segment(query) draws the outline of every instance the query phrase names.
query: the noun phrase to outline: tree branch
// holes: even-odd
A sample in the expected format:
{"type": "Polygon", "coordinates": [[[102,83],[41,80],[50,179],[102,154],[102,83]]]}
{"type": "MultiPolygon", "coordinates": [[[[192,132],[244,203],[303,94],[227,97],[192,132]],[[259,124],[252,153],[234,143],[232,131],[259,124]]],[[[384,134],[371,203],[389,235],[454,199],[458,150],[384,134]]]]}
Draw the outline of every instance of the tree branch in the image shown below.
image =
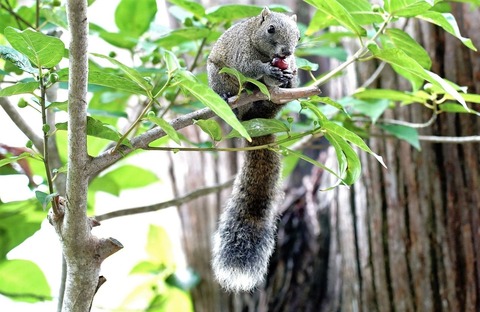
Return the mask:
{"type": "MultiPolygon", "coordinates": [[[[87,173],[90,178],[95,176],[100,172],[108,167],[126,155],[137,149],[147,148],[149,143],[166,135],[166,134],[160,127],[156,127],[136,137],[131,140],[132,147],[122,145],[115,151],[111,148],[95,158],[91,162],[87,173]]],[[[270,89],[271,101],[280,105],[296,99],[317,95],[321,93],[320,89],[316,85],[308,87],[287,89],[279,88],[274,88],[270,89]]],[[[208,119],[216,115],[210,109],[206,108],[181,116],[171,121],[170,125],[176,130],[184,128],[193,124],[194,120],[203,119],[208,119]]],[[[227,100],[232,109],[261,100],[268,100],[267,96],[259,91],[249,94],[243,93],[239,96],[233,96],[227,100]]]]}
{"type": "Polygon", "coordinates": [[[95,217],[96,220],[101,221],[118,217],[136,214],[156,211],[170,207],[178,206],[202,196],[204,196],[212,193],[216,193],[232,185],[234,180],[234,177],[225,182],[217,185],[196,190],[181,197],[176,198],[168,201],[146,206],[118,210],[103,214],[95,217]]]}
{"type": "Polygon", "coordinates": [[[43,151],[43,139],[35,133],[32,129],[21,116],[19,112],[15,108],[8,99],[4,97],[0,97],[0,106],[2,107],[9,117],[16,125],[27,137],[31,141],[38,151],[43,151]]]}

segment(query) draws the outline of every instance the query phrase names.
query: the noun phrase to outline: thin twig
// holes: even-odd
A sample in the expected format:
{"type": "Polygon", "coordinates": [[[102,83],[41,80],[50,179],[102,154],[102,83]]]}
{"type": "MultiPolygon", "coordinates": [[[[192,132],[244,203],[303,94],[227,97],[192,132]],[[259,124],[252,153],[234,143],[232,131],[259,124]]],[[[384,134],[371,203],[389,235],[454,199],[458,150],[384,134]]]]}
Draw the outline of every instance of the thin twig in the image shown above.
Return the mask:
{"type": "MultiPolygon", "coordinates": [[[[385,118],[376,120],[376,123],[387,124],[392,124],[405,126],[417,129],[425,128],[431,126],[435,121],[437,117],[437,113],[434,112],[428,121],[427,121],[423,123],[414,123],[406,121],[385,118]]],[[[355,117],[351,119],[353,120],[351,121],[365,122],[371,122],[371,118],[359,117],[355,117]]]]}
{"type": "Polygon", "coordinates": [[[101,221],[118,217],[136,214],[156,211],[170,207],[174,206],[178,206],[195,199],[209,194],[218,192],[232,185],[234,178],[232,178],[227,181],[223,183],[217,185],[196,190],[184,196],[176,198],[175,199],[147,206],[124,209],[111,212],[96,216],[95,219],[101,221]]]}
{"type": "Polygon", "coordinates": [[[34,29],[35,27],[19,15],[14,11],[13,10],[9,2],[7,0],[7,3],[8,7],[0,3],[0,7],[3,9],[4,9],[10,14],[14,16],[17,22],[19,28],[22,28],[19,22],[23,22],[26,26],[31,28],[34,29]]]}
{"type": "Polygon", "coordinates": [[[423,141],[427,141],[437,143],[448,143],[459,144],[472,143],[476,143],[480,142],[480,136],[469,136],[459,137],[439,136],[435,136],[419,135],[419,140],[423,141]]]}

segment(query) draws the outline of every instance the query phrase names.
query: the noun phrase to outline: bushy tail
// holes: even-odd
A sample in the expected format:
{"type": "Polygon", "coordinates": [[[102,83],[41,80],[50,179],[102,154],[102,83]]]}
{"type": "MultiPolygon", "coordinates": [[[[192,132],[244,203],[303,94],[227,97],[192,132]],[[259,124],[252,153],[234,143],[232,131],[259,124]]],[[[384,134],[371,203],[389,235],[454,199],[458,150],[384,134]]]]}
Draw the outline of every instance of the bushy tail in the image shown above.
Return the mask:
{"type": "MultiPolygon", "coordinates": [[[[276,152],[266,149],[247,151],[245,155],[245,162],[235,181],[232,194],[220,218],[219,227],[214,236],[212,265],[215,276],[219,283],[226,289],[230,291],[250,291],[262,282],[267,272],[268,262],[275,246],[276,216],[274,205],[277,201],[279,192],[277,187],[281,166],[280,156],[276,152]]],[[[250,146],[263,145],[274,141],[274,137],[270,135],[265,137],[254,138],[250,146]]]]}

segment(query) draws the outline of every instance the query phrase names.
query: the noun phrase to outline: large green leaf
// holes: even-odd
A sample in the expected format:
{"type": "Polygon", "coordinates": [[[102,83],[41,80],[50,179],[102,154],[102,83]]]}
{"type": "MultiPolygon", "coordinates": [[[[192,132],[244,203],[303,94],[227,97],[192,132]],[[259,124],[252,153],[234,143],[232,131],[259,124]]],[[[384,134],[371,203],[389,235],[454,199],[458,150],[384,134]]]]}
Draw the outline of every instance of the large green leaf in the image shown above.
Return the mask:
{"type": "Polygon", "coordinates": [[[395,16],[412,17],[420,14],[432,8],[434,4],[434,0],[386,0],[384,6],[385,4],[385,10],[395,16]]]}
{"type": "Polygon", "coordinates": [[[63,43],[60,39],[42,34],[42,33],[29,29],[21,31],[12,27],[7,27],[4,32],[5,36],[13,48],[27,56],[30,60],[33,63],[38,67],[52,68],[60,62],[64,55],[64,51],[65,47],[63,43]]]}
{"type": "Polygon", "coordinates": [[[32,81],[34,82],[18,83],[17,84],[10,86],[3,88],[5,89],[0,89],[0,97],[4,97],[13,95],[24,94],[30,94],[39,87],[39,83],[36,81],[32,81]]]}
{"type": "Polygon", "coordinates": [[[4,259],[7,253],[12,249],[17,246],[40,229],[41,222],[45,219],[46,215],[36,198],[26,200],[6,203],[0,203],[0,259],[4,259]]]}
{"type": "Polygon", "coordinates": [[[207,86],[197,81],[189,72],[179,71],[178,74],[179,82],[180,87],[190,93],[208,107],[234,129],[236,129],[242,136],[248,140],[251,140],[249,134],[237,118],[227,103],[217,94],[207,86]]]}
{"type": "Polygon", "coordinates": [[[372,151],[365,143],[361,137],[349,130],[331,121],[323,121],[322,128],[328,133],[332,133],[357,146],[361,149],[368,153],[376,158],[379,163],[386,167],[385,163],[383,162],[383,158],[372,151]]]}
{"type": "Polygon", "coordinates": [[[173,47],[178,47],[180,44],[190,42],[197,40],[202,39],[208,36],[211,32],[211,30],[207,28],[197,27],[187,27],[185,28],[175,29],[169,32],[162,35],[155,43],[162,47],[166,49],[170,49],[173,47]]]}
{"type": "Polygon", "coordinates": [[[207,10],[206,15],[207,19],[215,23],[221,22],[232,21],[245,18],[254,16],[259,15],[262,10],[262,7],[249,5],[235,4],[226,5],[218,6],[211,8],[207,10]]]}
{"type": "Polygon", "coordinates": [[[390,38],[393,44],[396,48],[400,49],[406,53],[410,57],[416,60],[422,67],[426,69],[430,69],[432,64],[431,60],[428,54],[424,48],[416,41],[405,32],[399,29],[394,28],[390,28],[385,31],[386,35],[390,38]]]}
{"type": "Polygon", "coordinates": [[[214,119],[210,119],[208,120],[197,120],[193,123],[198,126],[202,129],[202,131],[209,135],[212,140],[217,141],[217,142],[221,140],[223,135],[222,132],[221,128],[217,121],[213,120],[214,119]]]}
{"type": "Polygon", "coordinates": [[[123,33],[134,37],[138,37],[148,30],[151,22],[153,21],[157,11],[157,7],[156,0],[121,0],[115,11],[115,22],[119,30],[123,33]]]}
{"type": "Polygon", "coordinates": [[[417,62],[400,49],[393,48],[391,49],[379,49],[375,44],[370,44],[368,47],[370,51],[374,54],[374,56],[384,61],[400,68],[418,77],[430,82],[435,85],[441,88],[454,97],[456,100],[467,108],[465,101],[455,89],[446,81],[434,73],[425,69],[417,62]]]}
{"type": "Polygon", "coordinates": [[[349,12],[341,3],[334,0],[306,0],[306,2],[317,8],[317,9],[325,14],[327,19],[334,19],[343,26],[350,30],[359,36],[366,36],[366,30],[362,28],[349,12]]]}
{"type": "Polygon", "coordinates": [[[189,12],[193,13],[197,18],[201,18],[205,16],[205,9],[201,4],[194,1],[186,0],[168,0],[169,2],[182,8],[189,12]]]}
{"type": "Polygon", "coordinates": [[[39,267],[33,262],[26,260],[14,259],[16,260],[6,260],[0,261],[0,294],[5,295],[15,301],[32,302],[42,301],[51,299],[51,291],[45,276],[39,267]]]}
{"type": "Polygon", "coordinates": [[[439,26],[443,28],[443,29],[457,38],[466,46],[472,50],[477,51],[476,47],[472,43],[471,39],[461,36],[460,31],[454,16],[449,13],[441,13],[433,11],[429,11],[422,14],[417,17],[439,26]]]}
{"type": "Polygon", "coordinates": [[[360,160],[357,154],[345,139],[331,132],[327,132],[325,136],[335,149],[339,166],[340,174],[344,182],[348,185],[350,185],[356,182],[360,176],[361,172],[361,165],[360,160]]]}
{"type": "MultiPolygon", "coordinates": [[[[121,139],[121,134],[112,126],[108,124],[102,122],[89,116],[87,118],[87,135],[96,137],[112,141],[117,141],[121,139]]],[[[59,130],[67,130],[68,126],[68,122],[56,123],[56,128],[59,130]]],[[[121,143],[131,147],[130,141],[125,140],[121,143]]]]}
{"type": "Polygon", "coordinates": [[[389,89],[366,89],[362,88],[357,90],[354,94],[355,98],[368,100],[369,99],[388,99],[388,100],[401,102],[402,106],[403,105],[414,103],[424,103],[427,101],[423,97],[417,96],[408,92],[401,91],[389,89]]]}
{"type": "Polygon", "coordinates": [[[122,190],[145,187],[158,181],[158,177],[149,170],[133,165],[123,165],[93,180],[90,186],[90,189],[96,191],[102,191],[118,196],[122,190]]]}
{"type": "MultiPolygon", "coordinates": [[[[112,88],[116,90],[121,91],[127,92],[133,94],[139,94],[146,95],[146,91],[142,88],[135,82],[130,79],[128,79],[117,74],[110,73],[106,71],[90,70],[88,74],[88,80],[89,84],[102,86],[112,88]]],[[[68,82],[68,78],[69,73],[68,68],[64,68],[58,72],[59,76],[59,81],[68,82]]]]}
{"type": "Polygon", "coordinates": [[[110,62],[115,65],[119,67],[119,69],[123,71],[130,80],[134,82],[141,88],[147,92],[152,91],[153,87],[138,71],[123,64],[115,59],[105,55],[94,53],[92,54],[94,56],[108,60],[110,62]]]}
{"type": "Polygon", "coordinates": [[[156,115],[152,112],[151,111],[152,114],[149,113],[145,119],[154,123],[164,130],[167,135],[176,143],[180,146],[181,142],[179,136],[176,130],[166,121],[163,118],[155,116],[156,115]]]}

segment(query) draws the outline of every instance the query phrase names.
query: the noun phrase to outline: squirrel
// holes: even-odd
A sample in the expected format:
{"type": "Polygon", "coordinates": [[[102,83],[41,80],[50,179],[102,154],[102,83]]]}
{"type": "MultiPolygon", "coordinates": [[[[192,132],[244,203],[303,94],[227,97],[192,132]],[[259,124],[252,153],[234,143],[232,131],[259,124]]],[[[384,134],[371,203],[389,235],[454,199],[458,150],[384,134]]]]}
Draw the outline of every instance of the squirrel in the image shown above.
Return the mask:
{"type": "MultiPolygon", "coordinates": [[[[275,246],[276,220],[275,204],[281,195],[278,186],[281,168],[281,156],[276,152],[268,149],[246,150],[244,163],[234,182],[232,193],[220,217],[218,229],[213,237],[212,266],[216,280],[228,291],[250,291],[262,283],[267,272],[268,262],[275,246]]],[[[207,67],[209,86],[224,99],[239,92],[239,85],[237,79],[228,75],[218,73],[224,67],[234,68],[246,76],[258,80],[271,87],[291,88],[297,86],[297,70],[293,54],[300,37],[295,15],[289,16],[284,14],[271,12],[266,6],[259,15],[245,20],[229,28],[215,43],[207,60],[207,67]]],[[[245,121],[255,118],[274,118],[282,106],[265,100],[252,103],[239,108],[235,111],[239,120],[245,121]]],[[[266,135],[252,138],[252,142],[247,142],[247,146],[257,146],[275,142],[275,135],[266,135]]]]}

